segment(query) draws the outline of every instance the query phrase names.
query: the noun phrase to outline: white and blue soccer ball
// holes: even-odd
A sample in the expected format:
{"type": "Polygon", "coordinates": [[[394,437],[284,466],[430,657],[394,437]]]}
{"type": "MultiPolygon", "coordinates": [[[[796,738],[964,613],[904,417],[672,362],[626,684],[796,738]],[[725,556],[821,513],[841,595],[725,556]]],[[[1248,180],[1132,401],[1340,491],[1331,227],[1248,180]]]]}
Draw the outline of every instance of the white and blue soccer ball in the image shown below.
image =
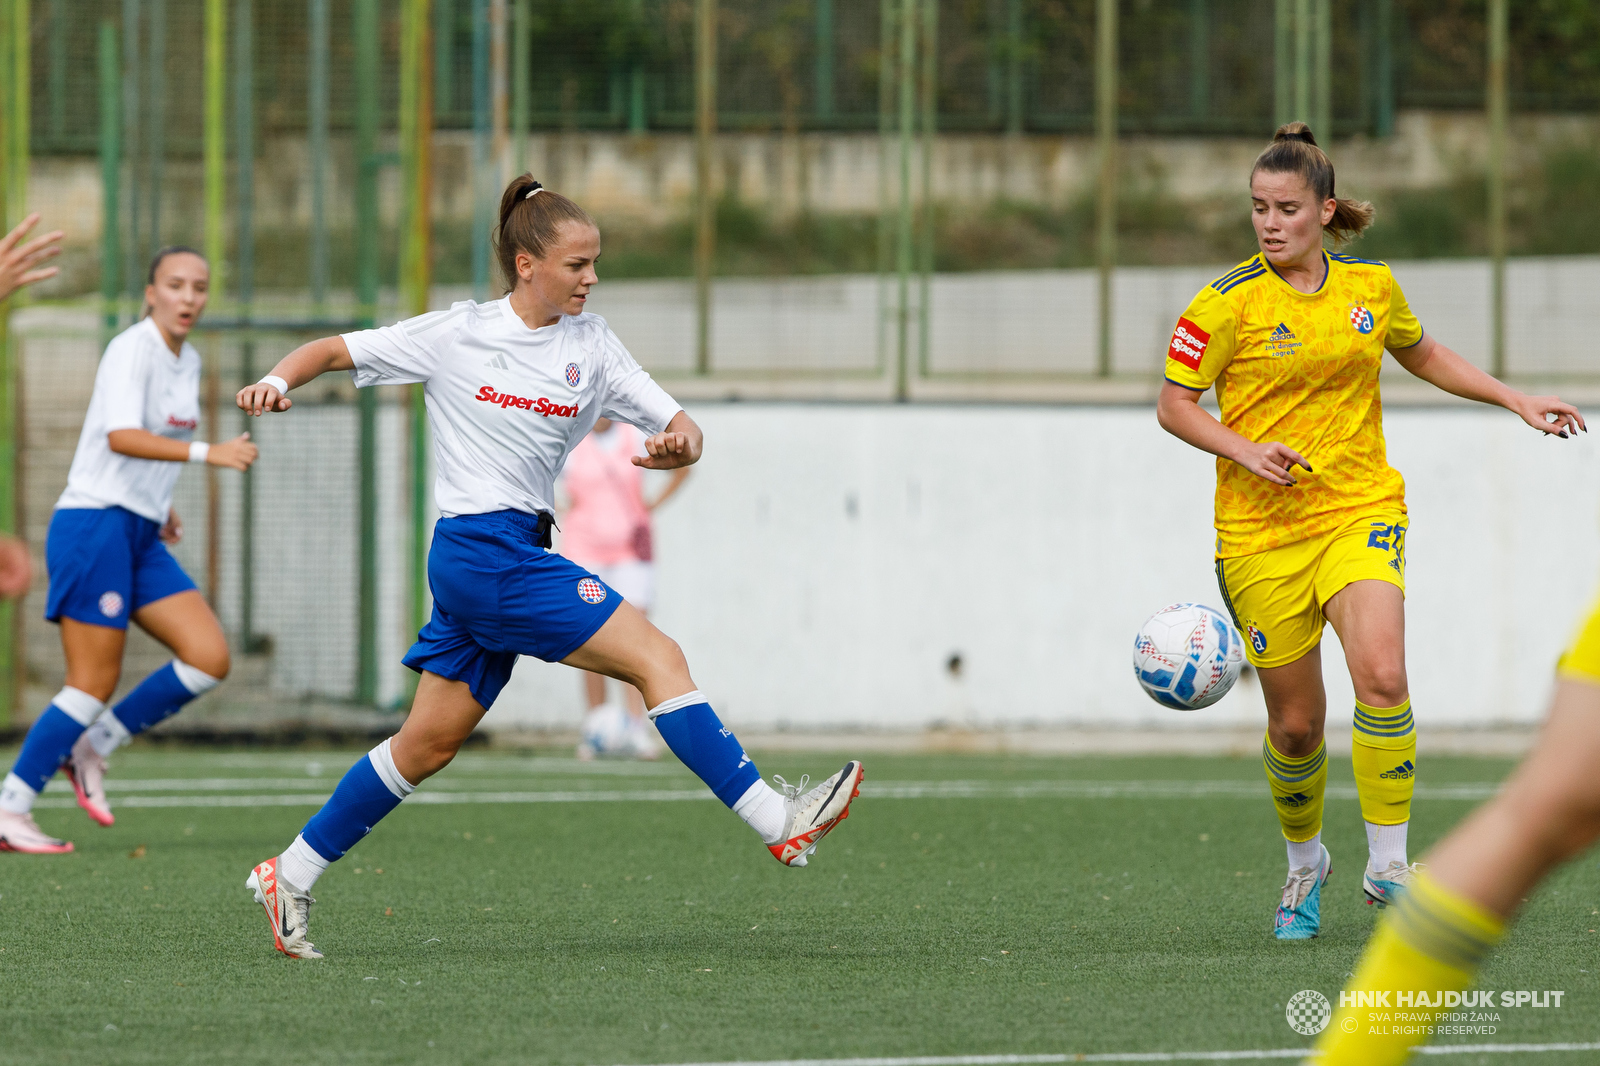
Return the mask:
{"type": "Polygon", "coordinates": [[[589,711],[583,721],[578,752],[580,758],[625,758],[654,759],[660,753],[654,739],[655,730],[651,724],[633,716],[620,704],[606,703],[589,711]]]}
{"type": "Polygon", "coordinates": [[[1197,603],[1180,603],[1163,608],[1147,620],[1136,635],[1133,652],[1133,664],[1138,681],[1148,695],[1161,704],[1182,711],[1197,710],[1217,702],[1232,688],[1246,661],[1241,636],[1226,616],[1216,609],[1197,603]]]}

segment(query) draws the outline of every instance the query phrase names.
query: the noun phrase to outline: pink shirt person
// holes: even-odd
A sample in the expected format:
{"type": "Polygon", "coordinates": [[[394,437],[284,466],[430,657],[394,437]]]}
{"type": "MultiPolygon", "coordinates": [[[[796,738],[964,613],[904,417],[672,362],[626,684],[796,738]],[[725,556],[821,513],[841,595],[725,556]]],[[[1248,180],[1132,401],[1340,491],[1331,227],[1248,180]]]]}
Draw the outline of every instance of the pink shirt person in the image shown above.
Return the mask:
{"type": "Polygon", "coordinates": [[[570,505],[561,522],[561,553],[578,564],[593,569],[631,562],[648,562],[651,558],[651,518],[644,497],[643,469],[632,464],[632,456],[644,456],[642,432],[629,424],[615,423],[607,432],[589,434],[571,451],[563,472],[563,482],[570,505]]]}

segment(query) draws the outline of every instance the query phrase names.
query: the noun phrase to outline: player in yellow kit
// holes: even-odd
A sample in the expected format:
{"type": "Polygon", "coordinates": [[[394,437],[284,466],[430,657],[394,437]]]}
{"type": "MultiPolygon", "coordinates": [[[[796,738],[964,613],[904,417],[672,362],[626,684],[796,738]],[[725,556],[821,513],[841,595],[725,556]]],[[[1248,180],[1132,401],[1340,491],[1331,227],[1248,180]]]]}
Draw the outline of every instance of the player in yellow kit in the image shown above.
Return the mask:
{"type": "Polygon", "coordinates": [[[1479,964],[1500,937],[1512,913],[1550,871],[1600,838],[1600,608],[1598,602],[1558,665],[1559,682],[1550,715],[1535,748],[1496,797],[1477,810],[1430,852],[1410,891],[1378,927],[1354,973],[1348,991],[1319,1044],[1321,1066],[1396,1066],[1406,1060],[1410,1046],[1427,1042],[1424,1016],[1436,1015],[1446,992],[1462,991],[1462,1006],[1475,1003],[1482,990],[1466,991],[1479,964]],[[1419,1022],[1408,1033],[1389,1022],[1397,1009],[1419,1022]]]}
{"type": "Polygon", "coordinates": [[[1287,845],[1289,873],[1273,923],[1277,939],[1304,940],[1320,932],[1320,890],[1332,863],[1320,839],[1327,772],[1320,642],[1325,623],[1332,623],[1344,650],[1356,695],[1352,760],[1370,849],[1362,888],[1370,903],[1393,902],[1415,876],[1406,856],[1406,836],[1416,765],[1416,741],[1404,660],[1404,576],[1407,523],[1403,478],[1386,461],[1378,377],[1386,348],[1412,374],[1458,396],[1506,407],[1540,431],[1565,437],[1580,426],[1576,410],[1555,397],[1530,397],[1507,387],[1425,333],[1386,264],[1324,250],[1324,234],[1341,244],[1358,236],[1373,219],[1371,205],[1335,197],[1334,168],[1304,123],[1289,123],[1255,162],[1249,182],[1259,253],[1212,283],[1193,300],[1175,328],[1158,405],[1159,424],[1185,442],[1218,456],[1215,509],[1217,578],[1261,680],[1269,721],[1262,756],[1287,845]],[[1199,398],[1214,385],[1222,420],[1200,408],[1199,398]]]}

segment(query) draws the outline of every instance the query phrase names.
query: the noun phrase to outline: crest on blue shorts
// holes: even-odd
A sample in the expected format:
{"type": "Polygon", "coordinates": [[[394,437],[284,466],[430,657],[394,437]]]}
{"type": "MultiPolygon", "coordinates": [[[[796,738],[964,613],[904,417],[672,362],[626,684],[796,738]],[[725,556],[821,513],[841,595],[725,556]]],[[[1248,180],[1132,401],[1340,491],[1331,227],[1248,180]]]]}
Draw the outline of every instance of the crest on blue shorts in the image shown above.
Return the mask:
{"type": "Polygon", "coordinates": [[[1357,331],[1363,334],[1370,334],[1374,328],[1374,320],[1369,310],[1362,306],[1358,305],[1352,308],[1349,315],[1351,324],[1357,331]]]}
{"type": "Polygon", "coordinates": [[[577,583],[578,596],[586,602],[592,604],[597,604],[605,600],[607,593],[605,586],[599,581],[591,577],[585,577],[577,583]]]}
{"type": "MultiPolygon", "coordinates": [[[[565,368],[565,377],[568,384],[574,388],[578,387],[581,379],[581,372],[579,366],[575,363],[568,363],[565,368]]],[[[1370,324],[1367,330],[1370,331],[1370,324]]]]}

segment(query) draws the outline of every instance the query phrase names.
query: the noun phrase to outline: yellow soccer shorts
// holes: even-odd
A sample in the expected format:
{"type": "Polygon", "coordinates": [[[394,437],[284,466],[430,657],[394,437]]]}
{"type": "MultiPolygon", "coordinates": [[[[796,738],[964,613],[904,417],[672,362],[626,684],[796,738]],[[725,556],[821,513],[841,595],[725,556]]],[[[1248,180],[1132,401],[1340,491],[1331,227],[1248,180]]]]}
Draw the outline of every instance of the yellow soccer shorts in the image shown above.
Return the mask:
{"type": "Polygon", "coordinates": [[[1597,601],[1559,661],[1557,675],[1564,679],[1577,681],[1600,686],[1600,601],[1597,601]]]}
{"type": "MultiPolygon", "coordinates": [[[[1254,554],[1215,561],[1220,592],[1245,640],[1247,657],[1254,666],[1267,668],[1286,665],[1302,657],[1320,642],[1326,621],[1322,605],[1346,586],[1359,580],[1383,580],[1404,590],[1404,545],[1408,519],[1402,510],[1375,512],[1331,532],[1254,554]]],[[[1596,649],[1600,655],[1600,629],[1596,630],[1596,649]]]]}

